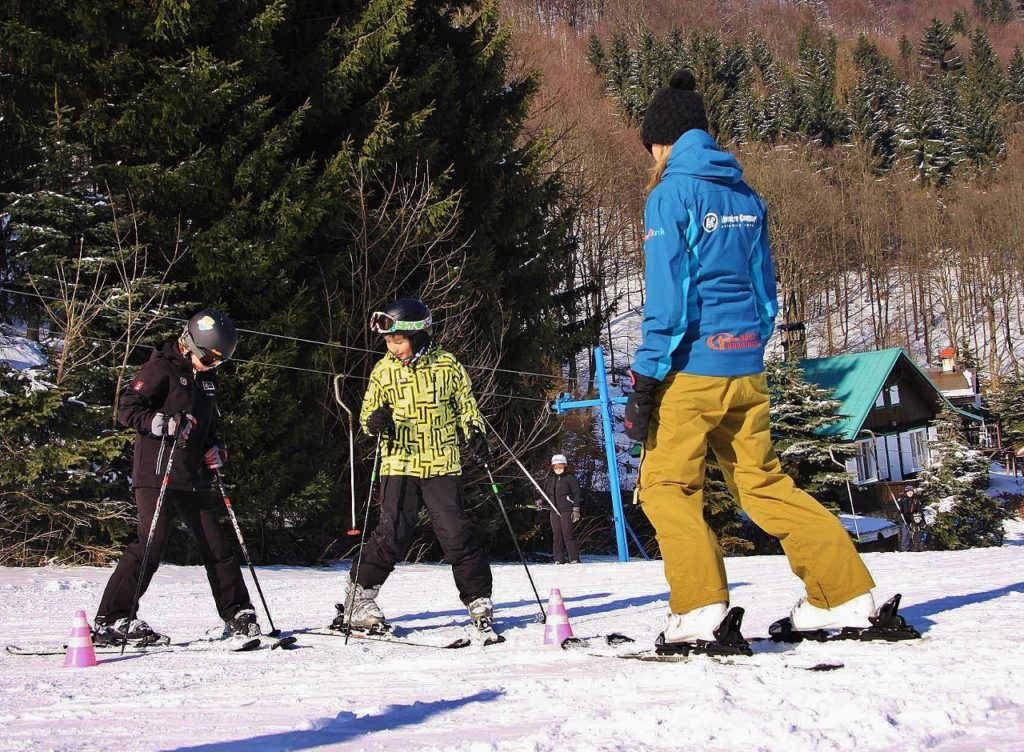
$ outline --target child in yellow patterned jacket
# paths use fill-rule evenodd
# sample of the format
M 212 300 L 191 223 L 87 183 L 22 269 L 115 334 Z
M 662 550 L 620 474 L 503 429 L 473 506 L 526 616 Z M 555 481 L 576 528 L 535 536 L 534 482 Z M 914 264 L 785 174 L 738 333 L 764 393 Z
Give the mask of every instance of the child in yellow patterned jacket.
M 381 510 L 379 522 L 364 546 L 361 564 L 350 572 L 345 603 L 331 627 L 376 632 L 389 629 L 375 599 L 384 581 L 407 554 L 421 504 L 426 508 L 464 604 L 485 642 L 499 639 L 492 629 L 492 577 L 487 555 L 463 506 L 460 437 L 466 441 L 471 452 L 485 462 L 490 456 L 483 423 L 467 372 L 454 356 L 430 342 L 432 319 L 427 306 L 418 299 L 402 298 L 371 316 L 370 330 L 383 336 L 389 351 L 373 368 L 359 417 L 363 428 L 380 441 Z

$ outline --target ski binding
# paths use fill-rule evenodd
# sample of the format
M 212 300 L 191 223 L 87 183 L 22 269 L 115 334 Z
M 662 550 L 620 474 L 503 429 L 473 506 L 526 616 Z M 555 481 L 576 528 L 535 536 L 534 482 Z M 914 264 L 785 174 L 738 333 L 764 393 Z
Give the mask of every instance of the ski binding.
M 872 627 L 845 627 L 837 632 L 830 632 L 824 629 L 802 631 L 793 629 L 790 618 L 786 617 L 772 624 L 769 629 L 769 639 L 776 642 L 795 643 L 805 640 L 824 642 L 843 640 L 878 641 L 901 641 L 921 638 L 921 634 L 913 627 L 908 624 L 898 611 L 901 595 L 897 593 L 880 607 L 874 616 L 869 617 Z

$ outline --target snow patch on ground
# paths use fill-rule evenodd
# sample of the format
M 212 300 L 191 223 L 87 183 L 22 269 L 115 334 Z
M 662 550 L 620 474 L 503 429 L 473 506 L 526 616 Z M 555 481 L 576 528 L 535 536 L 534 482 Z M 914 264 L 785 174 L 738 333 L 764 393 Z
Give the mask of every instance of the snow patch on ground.
M 88 750 L 103 749 L 216 751 L 329 749 L 571 752 L 575 750 L 1014 750 L 1024 748 L 1024 580 L 1024 523 L 1013 521 L 1003 548 L 952 552 L 867 554 L 880 598 L 902 591 L 904 615 L 926 636 L 920 642 L 808 644 L 785 650 L 771 644 L 731 666 L 700 657 L 678 665 L 624 661 L 544 646 L 538 606 L 519 563 L 495 564 L 496 622 L 509 641 L 499 647 L 443 651 L 302 635 L 297 650 L 235 654 L 183 652 L 103 657 L 94 669 L 62 669 L 62 657 L 0 657 L 0 750 Z M 660 562 L 591 561 L 578 566 L 534 565 L 530 569 L 545 602 L 552 587 L 562 590 L 576 636 L 594 638 L 618 630 L 649 647 L 664 624 L 668 601 Z M 61 643 L 76 611 L 83 608 L 92 617 L 110 569 L 77 568 L 0 569 L 0 639 L 4 643 Z M 468 620 L 445 565 L 401 565 L 383 589 L 379 602 L 395 625 L 420 639 L 441 641 L 460 636 Z M 342 593 L 345 570 L 273 566 L 257 570 L 277 627 L 323 627 Z M 179 641 L 197 638 L 218 621 L 202 567 L 163 566 L 142 603 L 141 616 Z M 728 558 L 733 603 L 747 608 L 745 634 L 760 635 L 796 601 L 802 589 L 782 556 Z M 822 662 L 843 662 L 844 669 L 818 673 L 801 669 Z

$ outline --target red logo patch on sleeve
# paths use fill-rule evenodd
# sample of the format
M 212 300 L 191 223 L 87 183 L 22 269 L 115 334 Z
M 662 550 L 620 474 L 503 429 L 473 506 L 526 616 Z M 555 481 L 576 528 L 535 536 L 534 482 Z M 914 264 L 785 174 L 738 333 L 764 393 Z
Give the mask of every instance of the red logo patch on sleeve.
M 145 384 L 144 379 L 138 378 L 131 384 L 131 388 L 136 391 L 141 391 Z

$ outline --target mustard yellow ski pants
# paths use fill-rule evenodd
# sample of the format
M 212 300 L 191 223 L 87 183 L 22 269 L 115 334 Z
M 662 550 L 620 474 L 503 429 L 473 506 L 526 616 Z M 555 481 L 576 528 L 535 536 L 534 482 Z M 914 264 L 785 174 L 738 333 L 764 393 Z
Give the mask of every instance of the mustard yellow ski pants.
M 734 378 L 673 373 L 658 387 L 639 477 L 639 500 L 655 529 L 670 590 L 670 608 L 675 614 L 730 599 L 722 554 L 714 534 L 703 518 L 705 461 L 708 443 L 716 455 L 733 496 L 755 524 L 780 541 L 793 572 L 805 583 L 808 601 L 817 607 L 831 608 L 869 591 L 875 584 L 838 519 L 785 475 L 772 447 L 769 423 L 769 398 L 764 373 Z

